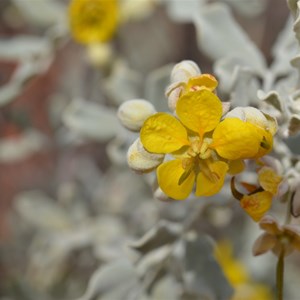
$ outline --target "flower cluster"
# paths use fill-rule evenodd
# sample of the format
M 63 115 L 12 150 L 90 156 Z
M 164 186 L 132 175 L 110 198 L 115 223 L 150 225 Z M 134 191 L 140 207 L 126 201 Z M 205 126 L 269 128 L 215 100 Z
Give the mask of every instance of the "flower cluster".
M 184 61 L 175 66 L 171 76 L 171 83 L 166 92 L 172 114 L 164 112 L 156 112 L 152 105 L 144 100 L 132 100 L 124 103 L 119 109 L 119 117 L 122 123 L 129 129 L 140 130 L 140 136 L 128 150 L 128 163 L 131 168 L 140 172 L 148 172 L 156 169 L 157 179 L 160 189 L 169 197 L 176 200 L 186 199 L 194 189 L 196 196 L 211 196 L 219 192 L 223 186 L 227 174 L 234 175 L 243 171 L 244 167 L 244 160 L 248 159 L 257 160 L 271 151 L 273 143 L 273 136 L 276 131 L 276 120 L 270 116 L 253 107 L 236 108 L 228 112 L 228 104 L 221 101 L 215 92 L 218 82 L 211 74 L 200 74 L 199 69 L 195 63 L 188 61 Z M 133 109 L 134 105 L 137 109 Z

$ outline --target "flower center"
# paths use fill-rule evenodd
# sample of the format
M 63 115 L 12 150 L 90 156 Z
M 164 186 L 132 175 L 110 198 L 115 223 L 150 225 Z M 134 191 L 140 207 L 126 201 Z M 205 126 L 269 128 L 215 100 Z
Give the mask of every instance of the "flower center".
M 209 139 L 205 139 L 201 142 L 199 139 L 195 139 L 191 141 L 191 145 L 188 151 L 188 155 L 191 157 L 195 158 L 197 157 L 201 159 L 207 159 L 211 156 L 212 152 L 211 148 L 210 150 L 209 147 L 211 140 Z
M 183 183 L 188 177 L 193 170 L 197 175 L 201 171 L 209 180 L 216 183 L 219 179 L 219 175 L 212 171 L 209 166 L 210 162 L 210 158 L 212 154 L 212 150 L 208 146 L 212 143 L 211 139 L 204 139 L 201 143 L 200 138 L 196 137 L 194 138 L 190 138 L 191 144 L 190 148 L 188 149 L 187 153 L 189 157 L 182 160 L 182 166 L 185 170 L 185 171 L 180 178 L 178 182 L 179 185 Z

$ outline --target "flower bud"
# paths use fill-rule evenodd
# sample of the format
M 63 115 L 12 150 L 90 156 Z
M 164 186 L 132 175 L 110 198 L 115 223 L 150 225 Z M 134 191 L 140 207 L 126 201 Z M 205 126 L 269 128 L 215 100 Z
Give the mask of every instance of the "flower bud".
M 164 154 L 156 154 L 148 152 L 143 146 L 139 138 L 129 147 L 127 154 L 127 161 L 130 168 L 138 172 L 139 172 L 143 173 L 152 171 L 154 169 L 163 162 L 164 158 Z
M 149 102 L 145 100 L 141 99 L 136 99 L 134 100 L 130 100 L 125 102 L 119 107 L 117 115 L 123 126 L 130 130 L 135 131 L 139 131 L 141 128 L 145 120 L 150 116 L 155 113 L 156 113 L 156 111 L 153 105 Z
M 175 111 L 176 109 L 176 105 L 181 94 L 184 89 L 184 85 L 180 83 L 176 82 L 177 83 L 170 84 L 166 90 L 165 94 L 168 100 L 168 104 L 169 108 L 171 111 Z
M 173 200 L 166 195 L 161 189 L 160 187 L 157 187 L 154 192 L 153 194 L 154 198 L 160 201 L 165 202 L 172 202 Z
M 236 107 L 228 113 L 226 114 L 225 118 L 238 118 L 246 122 L 252 123 L 252 124 L 260 127 L 268 131 L 273 135 L 276 133 L 277 129 L 277 123 L 276 119 L 267 114 L 264 113 L 257 109 L 253 107 Z
M 190 60 L 183 60 L 183 61 L 175 65 L 172 70 L 171 75 L 171 83 L 178 82 L 187 82 L 189 78 L 197 75 L 201 73 L 201 72 L 197 64 L 194 62 Z
M 211 91 L 215 90 L 218 84 L 218 83 L 215 77 L 209 74 L 199 74 L 194 76 L 190 77 L 185 81 L 178 81 L 170 84 L 167 88 L 165 94 L 168 99 L 168 104 L 171 111 L 175 111 L 176 110 L 176 106 L 180 96 L 181 96 L 186 93 L 193 91 L 197 91 L 203 89 Z

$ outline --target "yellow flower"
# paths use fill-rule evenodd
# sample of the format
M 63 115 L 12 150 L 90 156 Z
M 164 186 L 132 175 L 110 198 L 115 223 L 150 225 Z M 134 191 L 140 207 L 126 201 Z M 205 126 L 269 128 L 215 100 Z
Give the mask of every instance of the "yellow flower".
M 223 240 L 218 243 L 215 249 L 214 254 L 224 273 L 229 282 L 232 286 L 236 286 L 244 283 L 249 281 L 250 277 L 244 264 L 242 264 L 239 260 L 235 259 L 233 255 L 233 251 L 231 243 L 227 240 Z
M 242 207 L 255 222 L 258 222 L 263 216 L 270 208 L 272 203 L 273 196 L 270 192 L 264 191 L 259 191 L 261 192 L 256 192 L 252 194 L 243 196 L 243 197 L 240 202 L 241 207 Z
M 169 197 L 179 200 L 187 198 L 191 192 L 196 181 L 196 196 L 210 196 L 219 192 L 223 185 L 229 167 L 227 162 L 256 157 L 264 146 L 263 142 L 268 132 L 249 122 L 245 122 L 237 118 L 227 118 L 221 122 L 222 112 L 222 104 L 219 98 L 208 89 L 201 89 L 187 92 L 180 97 L 176 106 L 176 114 L 178 118 L 166 113 L 157 113 L 149 117 L 144 123 L 140 133 L 141 142 L 148 152 L 160 154 L 171 154 L 174 159 L 163 163 L 157 167 L 157 177 L 159 186 Z
M 249 184 L 242 182 L 241 184 L 251 193 L 247 195 L 240 194 L 236 189 L 234 185 L 234 181 L 232 181 L 231 189 L 233 194 L 240 202 L 241 207 L 245 210 L 248 215 L 257 223 L 271 207 L 273 198 L 274 196 L 278 195 L 278 191 L 280 190 L 280 186 L 286 184 L 282 177 L 277 174 L 275 170 L 267 166 L 263 166 L 258 172 L 258 178 L 259 186 Z M 282 189 L 283 193 L 287 190 L 286 189 Z
M 80 43 L 86 44 L 102 42 L 105 42 L 111 39 L 116 30 L 117 24 L 118 7 L 117 0 L 73 0 L 70 5 L 69 9 L 69 13 L 70 27 L 74 39 Z
M 231 300 L 252 300 L 256 299 L 263 300 L 272 300 L 272 295 L 270 289 L 266 285 L 257 283 L 252 280 L 250 275 L 246 267 L 240 260 L 236 259 L 233 255 L 233 251 L 232 246 L 229 241 L 220 241 L 215 249 L 215 256 L 229 282 L 234 288 L 234 294 Z

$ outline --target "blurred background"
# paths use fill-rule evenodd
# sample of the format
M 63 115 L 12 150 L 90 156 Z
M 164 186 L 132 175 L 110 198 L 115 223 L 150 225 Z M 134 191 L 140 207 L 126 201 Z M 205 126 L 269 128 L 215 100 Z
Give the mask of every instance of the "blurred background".
M 203 73 L 213 73 L 213 60 L 203 53 L 199 44 L 199 33 L 194 22 L 194 14 L 200 12 L 202 5 L 217 2 L 227 5 L 236 21 L 262 52 L 268 64 L 272 61 L 272 46 L 288 20 L 289 12 L 286 2 L 281 0 L 258 1 L 228 0 L 221 1 L 173 0 L 120 0 L 118 8 L 122 17 L 113 35 L 98 48 L 76 41 L 69 26 L 69 0 L 0 0 L 0 244 L 0 300 L 24 300 L 77 299 L 85 292 L 89 279 L 98 267 L 121 256 L 129 255 L 126 243 L 139 238 L 162 219 L 181 222 L 191 208 L 189 203 L 164 203 L 152 198 L 151 176 L 142 177 L 130 171 L 126 164 L 126 150 L 136 136 L 122 127 L 116 117 L 117 107 L 127 99 L 142 98 L 152 101 L 158 110 L 168 110 L 163 91 L 168 84 L 171 70 L 174 64 L 185 59 L 194 60 L 200 67 Z M 219 225 L 214 222 L 220 236 L 234 224 L 244 224 L 242 216 L 228 211 L 224 208 L 219 212 L 222 217 Z M 164 299 L 162 295 L 153 297 L 149 299 Z M 200 228 L 205 229 L 206 225 L 201 223 Z M 208 233 L 214 231 L 208 226 Z

